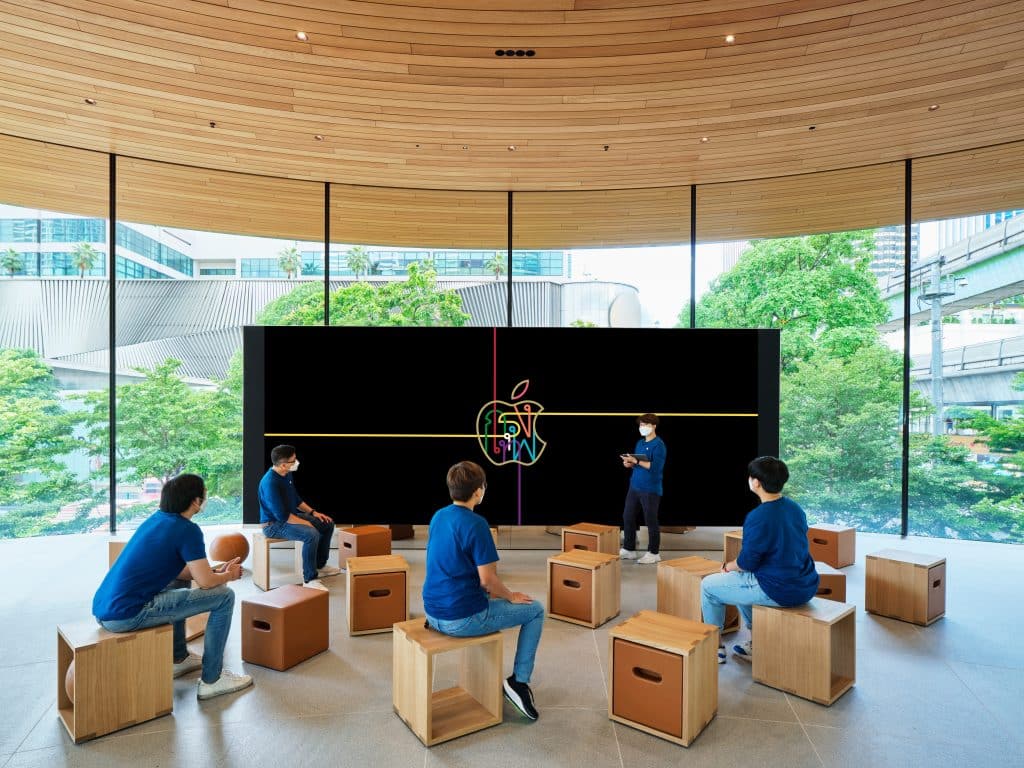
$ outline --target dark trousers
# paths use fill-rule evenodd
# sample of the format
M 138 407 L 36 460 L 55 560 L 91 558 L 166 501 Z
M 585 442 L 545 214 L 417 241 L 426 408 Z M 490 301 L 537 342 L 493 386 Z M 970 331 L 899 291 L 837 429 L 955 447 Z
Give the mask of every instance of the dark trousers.
M 624 539 L 623 548 L 632 551 L 636 549 L 636 541 L 638 526 L 638 518 L 642 514 L 649 533 L 648 551 L 653 554 L 658 554 L 660 547 L 660 531 L 658 519 L 658 514 L 661 498 L 658 494 L 638 491 L 630 487 L 627 493 L 623 517 L 624 525 Z

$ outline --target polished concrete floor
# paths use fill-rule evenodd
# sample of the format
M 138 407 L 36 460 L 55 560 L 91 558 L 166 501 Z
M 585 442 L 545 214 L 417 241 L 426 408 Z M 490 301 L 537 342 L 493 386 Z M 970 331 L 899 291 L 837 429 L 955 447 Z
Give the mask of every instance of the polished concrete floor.
M 81 745 L 73 745 L 56 716 L 56 624 L 88 618 L 92 594 L 107 566 L 107 537 L 94 534 L 0 542 L 0 767 L 45 766 L 367 766 L 374 768 L 397 766 L 569 766 L 639 768 L 647 766 L 1023 766 L 1024 754 L 1021 703 L 1024 699 L 1023 548 L 1019 546 L 858 534 L 856 564 L 847 568 L 848 602 L 857 605 L 857 685 L 830 708 L 752 682 L 750 666 L 732 660 L 720 669 L 719 714 L 688 749 L 607 719 L 608 628 L 656 601 L 655 567 L 624 563 L 621 616 L 594 630 L 550 619 L 546 623 L 533 682 L 540 719 L 530 724 L 506 703 L 503 724 L 426 750 L 391 708 L 391 635 L 347 636 L 344 576 L 331 578 L 331 648 L 285 673 L 241 663 L 237 610 L 226 656 L 227 667 L 254 675 L 256 686 L 242 693 L 199 703 L 195 697 L 196 674 L 174 681 L 174 713 Z M 889 546 L 948 557 L 947 616 L 928 628 L 864 613 L 864 555 Z M 545 599 L 545 562 L 559 540 L 542 532 L 503 531 L 500 572 L 509 586 Z M 722 529 L 704 529 L 666 538 L 664 558 L 700 554 L 720 560 Z M 395 542 L 412 566 L 411 609 L 421 616 L 422 530 L 412 542 Z M 271 558 L 282 575 L 291 563 L 291 552 L 275 550 Z M 233 585 L 241 599 L 255 591 L 248 575 Z M 510 666 L 516 633 L 505 632 L 506 667 Z

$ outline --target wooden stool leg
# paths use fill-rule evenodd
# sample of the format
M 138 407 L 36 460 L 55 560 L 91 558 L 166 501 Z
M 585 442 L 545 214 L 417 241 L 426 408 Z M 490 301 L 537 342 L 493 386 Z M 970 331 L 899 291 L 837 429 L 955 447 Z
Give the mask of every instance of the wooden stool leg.
M 303 542 L 299 541 L 294 541 L 294 553 L 295 569 L 300 583 L 304 583 L 303 552 Z
M 270 542 L 263 534 L 255 533 L 253 537 L 253 570 L 252 579 L 255 586 L 263 591 L 269 591 L 269 556 Z

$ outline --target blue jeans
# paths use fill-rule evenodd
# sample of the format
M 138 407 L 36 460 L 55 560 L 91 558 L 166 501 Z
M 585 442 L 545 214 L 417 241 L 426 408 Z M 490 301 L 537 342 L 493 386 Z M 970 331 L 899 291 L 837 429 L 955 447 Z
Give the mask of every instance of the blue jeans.
M 225 584 L 209 589 L 190 589 L 188 581 L 174 580 L 143 607 L 133 618 L 115 620 L 100 620 L 100 625 L 110 632 L 129 632 L 150 627 L 173 624 L 173 660 L 178 663 L 189 656 L 185 638 L 185 618 L 207 612 L 211 612 L 205 631 L 202 676 L 203 682 L 214 683 L 220 678 L 223 665 L 224 650 L 230 629 L 235 596 L 234 592 Z
M 313 527 L 300 524 L 273 521 L 264 525 L 264 534 L 269 538 L 276 538 L 302 542 L 303 579 L 307 582 L 317 578 L 317 570 L 325 566 L 329 557 L 330 547 L 335 527 L 334 522 L 324 522 L 311 515 L 297 513 L 297 516 L 311 523 Z
M 721 631 L 724 624 L 726 605 L 736 605 L 748 629 L 752 629 L 753 605 L 780 606 L 762 590 L 754 574 L 750 572 L 734 572 L 711 574 L 702 580 L 701 592 L 703 619 L 705 623 L 717 625 Z
M 636 539 L 638 530 L 637 519 L 641 511 L 644 516 L 646 525 L 648 529 L 648 551 L 653 554 L 658 554 L 660 549 L 660 530 L 658 518 L 661 496 L 655 493 L 643 492 L 630 487 L 626 496 L 624 512 L 624 537 L 623 548 L 632 551 L 636 549 Z
M 427 614 L 426 620 L 433 629 L 448 635 L 459 637 L 474 637 L 513 627 L 520 626 L 513 671 L 516 681 L 529 684 L 543 627 L 545 609 L 536 599 L 528 604 L 516 604 L 503 599 L 490 598 L 487 608 L 466 618 L 451 620 L 435 619 Z

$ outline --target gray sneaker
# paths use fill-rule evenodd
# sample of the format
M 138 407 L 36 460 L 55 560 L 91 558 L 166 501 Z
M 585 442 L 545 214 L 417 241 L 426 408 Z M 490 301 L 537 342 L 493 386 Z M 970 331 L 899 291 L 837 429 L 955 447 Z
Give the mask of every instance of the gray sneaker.
M 194 671 L 202 668 L 202 658 L 196 654 L 191 653 L 182 661 L 173 663 L 173 677 L 177 678 Z
M 633 550 L 627 550 L 623 548 L 620 548 L 619 557 L 623 560 L 636 560 L 638 557 L 637 552 Z
M 251 676 L 243 674 L 237 675 L 223 668 L 220 678 L 213 683 L 206 683 L 200 680 L 198 684 L 197 698 L 201 700 L 210 699 L 222 695 L 236 692 L 244 689 L 254 684 Z
M 322 568 L 318 569 L 317 573 L 317 577 L 322 579 L 323 578 L 334 576 L 342 573 L 341 569 L 330 565 L 326 565 Z
M 733 655 L 738 659 L 751 663 L 752 661 L 752 641 L 748 640 L 748 641 L 733 646 Z

